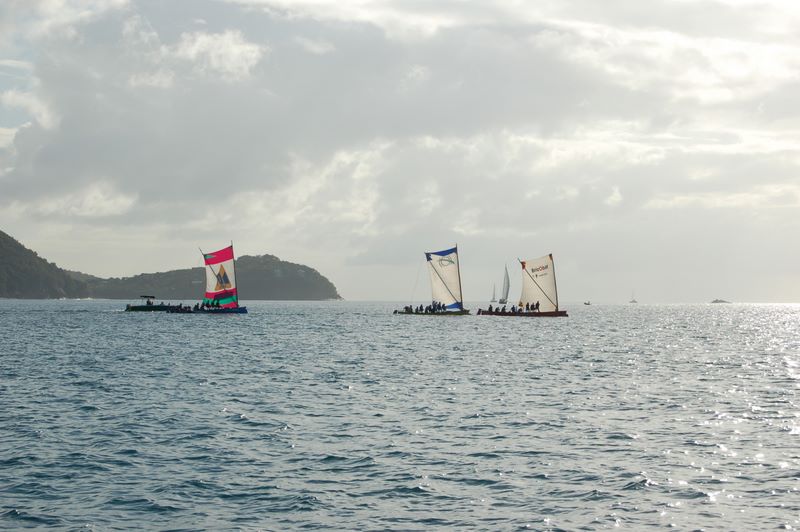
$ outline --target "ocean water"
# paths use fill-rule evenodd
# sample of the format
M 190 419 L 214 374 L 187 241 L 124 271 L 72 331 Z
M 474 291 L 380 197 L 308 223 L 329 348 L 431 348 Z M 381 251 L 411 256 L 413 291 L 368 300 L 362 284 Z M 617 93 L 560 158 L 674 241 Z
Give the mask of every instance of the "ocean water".
M 249 316 L 219 316 L 121 312 L 124 301 L 0 301 L 0 529 L 45 528 L 61 529 L 278 530 L 309 528 L 353 530 L 429 530 L 433 529 L 536 530 L 672 527 L 682 530 L 762 530 L 800 527 L 800 305 L 569 305 L 567 319 L 394 316 L 388 303 L 325 302 L 321 303 L 248 302 Z

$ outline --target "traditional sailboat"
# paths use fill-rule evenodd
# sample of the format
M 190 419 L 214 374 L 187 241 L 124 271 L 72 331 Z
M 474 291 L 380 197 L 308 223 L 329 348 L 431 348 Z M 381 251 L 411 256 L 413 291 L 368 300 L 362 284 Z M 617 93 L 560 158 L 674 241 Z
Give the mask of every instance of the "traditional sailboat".
M 206 277 L 206 284 L 205 295 L 202 303 L 196 311 L 224 314 L 239 313 L 247 313 L 247 308 L 239 305 L 237 284 L 236 284 L 234 250 L 232 245 L 211 253 L 203 253 Z
M 493 289 L 492 296 L 490 300 L 491 303 L 497 302 L 496 293 L 496 285 L 497 284 L 493 285 Z
M 469 314 L 470 310 L 464 309 L 463 302 L 459 260 L 457 246 L 452 248 L 433 252 L 425 252 L 431 283 L 432 301 L 430 305 L 417 307 L 407 306 L 401 311 L 394 310 L 394 314 L 437 315 L 462 315 Z
M 491 311 L 480 309 L 477 314 L 481 315 L 547 317 L 564 317 L 568 316 L 567 312 L 559 309 L 558 297 L 554 265 L 552 254 L 534 259 L 519 261 L 522 269 L 522 289 L 518 307 L 514 306 L 509 310 L 492 309 Z
M 502 294 L 500 299 L 498 303 L 501 304 L 505 304 L 507 303 L 510 286 L 510 282 L 509 277 L 507 266 L 504 266 L 504 278 L 503 283 Z

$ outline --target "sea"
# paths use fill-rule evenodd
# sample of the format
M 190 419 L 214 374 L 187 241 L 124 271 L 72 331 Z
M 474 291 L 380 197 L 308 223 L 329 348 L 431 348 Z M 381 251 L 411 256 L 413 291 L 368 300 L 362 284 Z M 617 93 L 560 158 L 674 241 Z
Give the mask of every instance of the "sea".
M 600 529 L 755 530 L 800 528 L 800 305 L 742 304 L 652 305 L 567 304 L 568 318 L 393 316 L 404 303 L 348 302 L 247 302 L 249 315 L 123 313 L 126 301 L 0 301 L 0 529 L 115 530 L 595 530 Z

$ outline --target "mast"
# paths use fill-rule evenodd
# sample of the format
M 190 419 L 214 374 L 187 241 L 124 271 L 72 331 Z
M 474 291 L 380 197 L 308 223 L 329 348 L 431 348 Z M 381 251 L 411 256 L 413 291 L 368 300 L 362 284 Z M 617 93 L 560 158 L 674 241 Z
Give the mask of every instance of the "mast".
M 198 245 L 198 249 L 201 253 L 201 257 L 202 255 L 204 259 L 204 269 L 203 274 L 204 278 L 204 282 L 206 285 L 203 289 L 203 292 L 202 301 L 204 305 L 206 300 L 205 294 L 207 286 L 207 280 L 206 281 L 205 276 L 208 274 L 205 270 L 206 267 L 211 267 L 205 264 L 205 255 L 201 248 Z M 212 271 L 213 273 L 213 268 Z
M 553 259 L 552 253 L 550 253 L 549 256 L 552 265 L 553 271 L 553 282 L 555 290 L 555 296 L 556 300 L 555 304 L 556 310 L 557 312 L 559 310 L 558 305 L 557 278 L 555 272 L 554 260 Z
M 456 256 L 458 261 L 457 265 L 459 285 L 459 291 L 461 296 L 461 300 L 459 302 L 460 309 L 462 310 L 464 309 L 463 300 L 463 292 L 461 283 L 460 266 L 460 259 L 458 254 L 457 243 L 455 246 L 456 252 Z
M 235 253 L 233 250 L 233 242 L 231 239 L 231 249 L 233 257 L 233 263 L 232 261 L 233 269 L 233 273 L 236 286 L 236 307 L 239 307 L 239 299 L 238 295 L 240 283 L 238 278 L 235 272 Z

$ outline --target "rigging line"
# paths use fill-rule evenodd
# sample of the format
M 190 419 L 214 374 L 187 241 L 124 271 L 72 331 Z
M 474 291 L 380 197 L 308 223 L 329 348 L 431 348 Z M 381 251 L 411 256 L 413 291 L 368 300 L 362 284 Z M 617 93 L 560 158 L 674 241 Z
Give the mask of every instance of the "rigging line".
M 463 302 L 456 298 L 450 289 L 437 270 L 436 270 L 431 263 L 430 267 L 434 271 L 441 282 L 455 302 L 460 303 L 463 309 Z M 460 266 L 459 268 L 459 278 L 460 276 Z M 432 262 L 430 259 L 426 262 Z M 427 259 L 427 253 L 426 256 Z
M 205 254 L 199 246 L 198 248 L 199 250 L 204 259 L 204 267 L 208 266 L 210 269 L 210 265 L 205 264 Z M 205 295 L 205 291 L 204 289 L 203 301 L 205 302 L 206 298 Z M 214 269 L 211 269 L 212 273 L 214 273 L 213 270 Z M 216 277 L 216 272 L 215 275 Z M 207 290 L 207 285 L 206 288 Z
M 544 295 L 557 310 L 558 307 L 556 303 L 555 303 L 541 287 L 531 274 L 532 273 L 528 272 L 526 268 L 523 268 L 523 269 L 529 277 Z M 518 259 L 519 262 L 522 263 L 522 261 Z
M 420 263 L 418 267 L 418 268 L 415 280 L 414 286 L 411 293 L 411 298 L 409 302 L 410 306 L 413 306 L 413 300 L 418 283 L 420 271 L 421 271 L 422 263 Z

